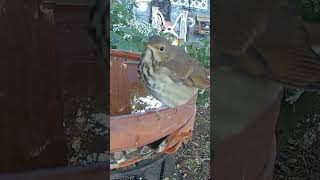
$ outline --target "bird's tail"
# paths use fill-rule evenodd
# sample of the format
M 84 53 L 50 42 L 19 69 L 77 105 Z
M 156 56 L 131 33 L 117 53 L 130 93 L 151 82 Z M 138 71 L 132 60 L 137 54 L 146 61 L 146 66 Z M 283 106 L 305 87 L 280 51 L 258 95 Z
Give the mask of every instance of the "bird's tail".
M 193 86 L 198 88 L 201 89 L 208 89 L 210 86 L 210 71 L 201 66 L 197 66 L 194 70 L 190 75 L 188 78 L 191 82 L 192 81 Z

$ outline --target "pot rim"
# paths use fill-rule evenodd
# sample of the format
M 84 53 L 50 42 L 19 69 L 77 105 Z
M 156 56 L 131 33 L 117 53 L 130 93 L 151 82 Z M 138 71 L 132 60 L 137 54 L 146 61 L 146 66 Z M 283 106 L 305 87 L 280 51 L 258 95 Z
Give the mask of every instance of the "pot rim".
M 187 137 L 180 134 L 189 132 L 190 128 L 181 130 L 182 126 L 183 127 L 191 121 L 194 122 L 195 118 L 194 112 L 196 111 L 196 107 L 197 91 L 196 91 L 191 99 L 187 103 L 180 106 L 175 109 L 164 107 L 150 110 L 143 113 L 135 114 L 129 114 L 113 116 L 110 116 L 110 153 L 116 152 L 132 148 L 135 148 L 147 145 L 157 140 L 167 136 L 170 136 L 176 132 L 179 132 L 174 141 L 182 141 Z M 121 50 L 110 49 L 110 56 L 133 60 L 134 61 L 139 61 L 140 59 L 141 53 Z M 160 116 L 164 116 L 164 118 L 159 120 L 155 117 L 157 117 L 156 111 L 158 111 Z M 176 119 L 175 120 L 176 116 L 181 117 Z M 171 147 L 167 147 L 164 149 L 168 149 Z M 192 124 L 191 131 L 193 128 Z

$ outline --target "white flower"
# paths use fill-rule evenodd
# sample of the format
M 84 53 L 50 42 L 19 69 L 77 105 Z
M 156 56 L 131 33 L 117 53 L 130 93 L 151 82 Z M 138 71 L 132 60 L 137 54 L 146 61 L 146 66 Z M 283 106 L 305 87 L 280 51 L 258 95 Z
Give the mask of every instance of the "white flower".
M 132 39 L 132 36 L 128 34 L 125 34 L 123 38 L 126 39 Z

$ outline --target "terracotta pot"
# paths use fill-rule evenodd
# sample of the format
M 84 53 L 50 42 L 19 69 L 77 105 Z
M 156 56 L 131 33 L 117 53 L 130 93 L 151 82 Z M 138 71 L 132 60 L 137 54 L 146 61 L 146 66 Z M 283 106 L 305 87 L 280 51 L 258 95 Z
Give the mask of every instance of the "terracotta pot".
M 266 109 L 264 113 L 260 114 L 256 121 L 252 122 L 242 133 L 227 140 L 221 143 L 217 143 L 213 149 L 213 159 L 211 162 L 212 166 L 211 167 L 213 178 L 218 180 L 222 179 L 223 180 L 272 180 L 274 165 L 276 154 L 276 146 L 275 129 L 278 117 L 282 96 L 282 92 L 274 97 L 273 104 Z M 320 38 L 319 34 L 320 30 L 320 24 L 305 23 L 306 30 L 309 34 L 309 39 L 313 49 L 320 54 Z
M 139 53 L 115 50 L 111 50 L 110 71 L 110 109 L 111 113 L 110 124 L 110 153 L 122 151 L 127 149 L 140 147 L 154 142 L 167 136 L 165 146 L 162 152 L 167 153 L 175 153 L 185 138 L 189 138 L 193 129 L 196 111 L 196 102 L 197 94 L 187 103 L 177 108 L 176 110 L 165 108 L 158 111 L 161 118 L 160 120 L 157 119 L 157 115 L 155 111 L 152 111 L 140 114 L 130 114 L 131 110 L 129 95 L 129 93 L 133 90 L 140 95 L 145 95 L 144 89 L 138 78 L 137 67 L 140 57 Z M 121 165 L 124 166 L 134 163 L 141 160 L 141 158 L 136 158 Z
M 273 176 L 273 171 L 276 154 L 276 148 L 275 129 L 278 117 L 282 97 L 282 93 L 274 95 L 273 102 L 264 112 L 260 114 L 256 121 L 252 122 L 242 133 L 215 145 L 213 149 L 213 159 L 211 162 L 212 166 L 211 167 L 213 178 L 219 180 L 221 179 L 226 180 L 272 180 Z

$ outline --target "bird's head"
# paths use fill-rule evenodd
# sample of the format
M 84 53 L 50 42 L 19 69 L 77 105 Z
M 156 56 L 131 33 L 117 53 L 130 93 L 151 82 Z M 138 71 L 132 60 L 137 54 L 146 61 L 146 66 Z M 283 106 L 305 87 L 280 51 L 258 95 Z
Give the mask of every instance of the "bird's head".
M 176 48 L 172 45 L 171 45 L 169 41 L 163 37 L 159 36 L 151 36 L 148 41 L 145 45 L 147 49 L 146 50 L 146 54 L 149 49 L 151 53 L 153 58 L 152 59 L 158 63 L 166 62 L 168 60 L 172 53 L 174 48 Z

